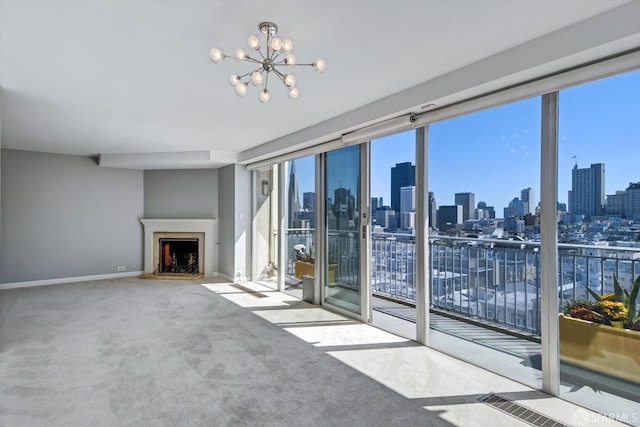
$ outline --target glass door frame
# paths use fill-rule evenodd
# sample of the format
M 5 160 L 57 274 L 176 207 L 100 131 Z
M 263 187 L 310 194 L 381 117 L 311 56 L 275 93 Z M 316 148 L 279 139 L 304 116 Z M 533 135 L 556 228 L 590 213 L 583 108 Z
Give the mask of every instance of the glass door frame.
M 358 261 L 359 281 L 359 295 L 360 313 L 356 313 L 327 302 L 326 290 L 328 265 L 327 250 L 328 245 L 327 238 L 328 227 L 326 222 L 327 212 L 327 195 L 325 185 L 326 181 L 327 153 L 322 153 L 316 156 L 316 202 L 317 206 L 316 239 L 318 243 L 316 275 L 319 279 L 316 284 L 319 289 L 319 303 L 325 307 L 344 315 L 354 318 L 366 323 L 371 323 L 371 299 L 370 295 L 371 283 L 371 240 L 369 235 L 371 222 L 369 211 L 370 211 L 370 142 L 358 143 L 359 153 L 359 186 L 360 190 L 358 196 L 359 209 L 358 213 L 359 223 L 357 234 L 359 247 Z

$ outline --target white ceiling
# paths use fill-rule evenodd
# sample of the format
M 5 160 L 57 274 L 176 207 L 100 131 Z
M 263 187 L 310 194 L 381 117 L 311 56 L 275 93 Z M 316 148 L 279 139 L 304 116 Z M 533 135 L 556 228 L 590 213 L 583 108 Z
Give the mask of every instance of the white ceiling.
M 561 0 L 549 1 L 528 0 L 370 1 L 357 0 L 291 1 L 107 1 L 34 1 L 0 0 L 0 47 L 1 143 L 4 148 L 81 155 L 123 153 L 142 168 L 171 167 L 171 156 L 158 153 L 197 152 L 191 159 L 198 167 L 215 167 L 251 157 L 252 150 L 265 143 L 291 140 L 309 129 L 329 134 L 342 132 L 352 125 L 378 119 L 390 112 L 366 107 L 390 96 L 551 33 L 623 5 L 626 1 Z M 273 81 L 271 85 L 272 102 L 262 105 L 253 86 L 246 98 L 237 98 L 227 80 L 230 74 L 247 72 L 248 65 L 229 60 L 214 65 L 207 56 L 211 47 L 221 47 L 229 53 L 244 45 L 249 34 L 258 34 L 257 23 L 267 20 L 277 23 L 280 35 L 293 37 L 298 62 L 308 62 L 319 57 L 327 58 L 327 69 L 321 75 L 306 67 L 296 71 L 301 95 L 295 102 L 287 98 L 285 89 Z M 600 45 L 590 34 L 569 54 L 574 55 Z M 433 100 L 427 97 L 407 102 L 402 108 L 410 109 Z M 525 63 L 519 70 L 543 71 Z M 622 43 L 612 49 L 629 48 Z

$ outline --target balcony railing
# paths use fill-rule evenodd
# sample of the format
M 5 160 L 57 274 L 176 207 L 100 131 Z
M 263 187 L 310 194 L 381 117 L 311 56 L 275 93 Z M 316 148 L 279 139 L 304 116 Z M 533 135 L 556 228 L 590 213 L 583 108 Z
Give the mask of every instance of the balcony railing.
M 429 261 L 432 274 L 429 294 L 431 306 L 538 335 L 540 331 L 540 244 L 536 242 L 432 236 L 429 240 Z M 640 249 L 598 246 L 559 244 L 559 264 L 558 291 L 561 305 L 568 299 L 588 299 L 587 287 L 599 293 L 613 292 L 614 275 L 625 286 L 629 286 L 640 273 Z M 410 302 L 415 302 L 416 253 L 414 236 L 405 234 L 372 233 L 372 292 Z M 329 235 L 330 252 L 334 255 L 336 264 L 336 283 L 345 286 L 356 286 L 358 270 L 357 252 L 353 250 L 355 233 L 337 232 Z M 294 245 L 303 243 L 307 249 L 313 245 L 314 230 L 310 229 L 287 230 L 289 251 L 287 273 L 293 276 Z

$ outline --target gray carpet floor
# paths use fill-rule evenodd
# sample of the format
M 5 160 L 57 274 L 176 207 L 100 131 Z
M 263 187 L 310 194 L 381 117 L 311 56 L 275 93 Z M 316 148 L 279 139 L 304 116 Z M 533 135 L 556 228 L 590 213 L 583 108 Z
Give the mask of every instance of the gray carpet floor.
M 327 348 L 320 348 L 297 338 L 283 328 L 255 314 L 256 309 L 247 309 L 202 286 L 201 282 L 119 279 L 0 291 L 0 425 L 5 426 L 425 426 L 451 425 L 438 416 L 438 411 L 425 410 L 423 402 L 406 398 L 327 354 Z M 303 302 L 292 302 L 288 308 L 307 305 Z

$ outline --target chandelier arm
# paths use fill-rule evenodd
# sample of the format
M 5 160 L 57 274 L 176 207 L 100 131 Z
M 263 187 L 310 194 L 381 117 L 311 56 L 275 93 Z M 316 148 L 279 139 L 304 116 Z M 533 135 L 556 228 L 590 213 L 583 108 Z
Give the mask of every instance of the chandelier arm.
M 278 58 L 280 56 L 280 52 L 276 51 L 272 51 L 271 57 L 269 59 L 273 62 L 275 62 Z
M 280 79 L 285 86 L 287 86 L 284 79 L 284 75 L 278 70 L 275 68 L 274 67 L 272 71 L 280 78 Z
M 262 61 L 256 59 L 249 56 L 245 57 L 247 58 L 242 58 L 230 57 L 241 61 L 249 62 L 253 63 L 262 64 Z

